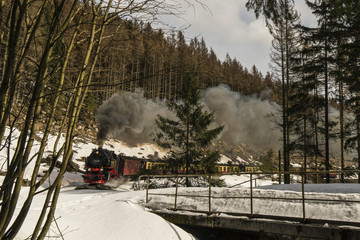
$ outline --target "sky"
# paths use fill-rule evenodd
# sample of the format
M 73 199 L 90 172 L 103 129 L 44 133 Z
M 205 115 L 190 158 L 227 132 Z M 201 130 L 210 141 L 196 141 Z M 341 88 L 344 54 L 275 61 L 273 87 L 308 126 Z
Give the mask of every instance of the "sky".
M 216 0 L 201 1 L 208 7 L 205 7 L 198 3 L 193 6 L 185 4 L 184 9 L 186 13 L 180 17 L 169 17 L 165 20 L 177 28 L 183 29 L 185 37 L 189 40 L 195 37 L 200 38 L 204 38 L 208 48 L 212 48 L 220 60 L 224 60 L 227 52 L 231 58 L 235 58 L 245 67 L 249 69 L 254 65 L 264 74 L 269 70 L 270 54 L 272 37 L 267 29 L 263 18 L 256 19 L 253 11 L 247 11 L 245 5 L 248 0 L 228 0 L 224 1 Z M 316 21 L 311 12 L 305 4 L 305 0 L 295 0 L 296 7 L 301 15 L 301 20 L 304 25 L 314 25 Z

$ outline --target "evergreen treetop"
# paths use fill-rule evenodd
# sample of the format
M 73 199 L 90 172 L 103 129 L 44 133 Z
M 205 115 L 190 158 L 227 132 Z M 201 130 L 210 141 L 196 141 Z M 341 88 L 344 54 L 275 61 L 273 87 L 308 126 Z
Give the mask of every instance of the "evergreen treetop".
M 172 168 L 178 170 L 185 167 L 185 173 L 196 172 L 203 171 L 207 173 L 211 173 L 215 172 L 215 164 L 218 160 L 220 156 L 217 152 L 211 152 L 208 148 L 213 140 L 220 134 L 224 126 L 210 128 L 214 120 L 213 113 L 205 111 L 200 101 L 200 94 L 196 84 L 194 76 L 191 72 L 186 72 L 181 93 L 181 101 L 169 101 L 167 105 L 170 111 L 175 112 L 176 120 L 166 118 L 159 115 L 156 120 L 156 124 L 158 129 L 154 136 L 154 140 L 159 146 L 170 149 L 167 159 Z

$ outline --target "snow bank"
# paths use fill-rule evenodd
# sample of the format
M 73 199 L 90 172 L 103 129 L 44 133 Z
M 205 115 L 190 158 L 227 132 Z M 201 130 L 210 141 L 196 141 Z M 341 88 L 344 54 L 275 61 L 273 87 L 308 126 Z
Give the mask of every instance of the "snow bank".
M 47 236 L 47 239 L 59 239 L 61 233 L 66 240 L 72 240 L 85 239 L 89 240 L 108 239 L 139 240 L 164 240 L 179 239 L 188 240 L 196 238 L 158 216 L 147 211 L 141 205 L 146 194 L 142 191 L 130 191 L 131 182 L 122 186 L 116 190 L 109 191 L 91 190 L 86 189 L 82 190 L 75 190 L 72 186 L 76 186 L 83 183 L 81 174 L 66 172 L 62 181 L 63 190 L 62 188 L 55 215 L 57 225 L 53 223 Z M 129 156 L 146 157 L 150 154 L 155 155 L 155 151 L 161 157 L 166 153 L 153 144 L 135 147 L 130 147 L 119 141 L 107 141 L 103 148 L 115 151 L 118 154 L 122 153 Z M 26 239 L 30 236 L 40 214 L 44 200 L 46 196 L 46 191 L 35 196 L 33 200 L 32 205 L 24 224 L 16 238 L 17 239 Z M 83 168 L 84 164 L 83 158 L 88 156 L 97 145 L 93 144 L 89 139 L 75 139 L 73 147 L 74 152 L 73 157 L 73 161 Z M 6 160 L 12 158 L 19 135 L 19 131 L 15 129 L 11 135 L 11 144 L 9 148 L 5 147 L 0 152 L 0 163 L 1 171 L 6 171 Z M 61 136 L 59 143 L 56 147 L 55 145 L 56 136 L 50 135 L 45 150 L 43 158 L 45 158 L 51 154 L 54 148 L 59 149 L 64 140 L 64 136 Z M 28 188 L 24 187 L 21 192 L 14 217 L 15 218 L 27 196 Z M 49 178 L 41 187 L 46 188 L 53 182 L 59 170 L 55 168 Z M 24 177 L 26 179 L 30 179 L 33 169 L 34 160 L 27 167 Z M 38 152 L 40 143 L 36 140 L 30 156 L 31 159 Z M 48 168 L 45 164 L 41 164 L 40 175 L 44 173 Z M 0 183 L 2 183 L 4 177 L 0 175 Z M 9 128 L 5 134 L 9 136 Z M 37 137 L 42 137 L 40 132 Z
M 71 187 L 62 189 L 55 215 L 60 230 L 66 240 L 72 240 L 85 239 L 89 240 L 108 239 L 139 240 L 165 240 L 178 239 L 189 240 L 195 238 L 181 229 L 156 215 L 146 211 L 139 203 L 143 202 L 145 194 L 143 191 L 129 191 L 130 183 L 117 190 L 91 190 L 87 189 L 81 190 L 76 190 Z M 16 239 L 24 239 L 30 236 L 32 230 L 36 222 L 37 217 L 40 212 L 45 195 L 44 193 L 36 197 L 24 225 Z M 48 235 L 50 239 L 55 239 L 61 235 L 55 224 L 52 225 Z
M 313 187 L 309 186 L 309 188 L 317 192 L 305 192 L 305 199 L 316 199 L 306 201 L 306 217 L 315 219 L 334 220 L 360 222 L 360 203 L 341 202 L 342 201 L 360 201 L 359 186 L 356 184 L 346 184 L 341 188 L 333 188 L 323 185 Z M 281 187 L 285 185 L 275 186 L 269 186 L 253 189 L 254 201 L 253 199 L 254 214 L 270 215 L 302 218 L 302 197 L 301 192 L 295 191 L 283 191 L 271 190 L 271 188 Z M 250 188 L 212 188 L 211 210 L 215 212 L 242 213 L 250 213 L 250 198 Z M 179 210 L 208 211 L 208 188 L 179 188 L 178 195 L 189 195 L 178 197 L 177 204 Z M 153 193 L 174 194 L 176 189 L 172 189 L 150 190 L 149 202 L 146 206 L 152 209 L 165 209 L 174 207 L 174 196 L 168 196 L 150 195 Z M 334 202 L 322 201 L 319 199 L 328 199 L 335 200 L 340 202 Z M 291 190 L 297 189 L 299 185 L 293 185 Z M 259 199 L 258 197 L 265 198 L 269 199 Z M 326 193 L 329 189 L 331 193 Z M 342 193 L 347 192 L 347 194 Z
M 305 184 L 304 186 L 305 192 L 320 193 L 344 193 L 342 194 L 355 193 L 360 194 L 360 184 L 349 184 L 333 183 L 331 184 Z M 302 188 L 301 184 L 282 184 L 280 185 L 274 185 L 259 187 L 259 189 L 268 189 L 275 190 L 288 191 L 292 191 L 301 192 Z

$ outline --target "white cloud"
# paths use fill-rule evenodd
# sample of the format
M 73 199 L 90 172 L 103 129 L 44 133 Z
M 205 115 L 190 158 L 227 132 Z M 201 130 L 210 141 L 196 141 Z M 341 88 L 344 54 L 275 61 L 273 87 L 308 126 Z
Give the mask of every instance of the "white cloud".
M 190 39 L 195 37 L 204 38 L 208 48 L 212 47 L 219 59 L 224 60 L 227 52 L 232 58 L 236 58 L 244 67 L 250 69 L 254 64 L 264 75 L 269 69 L 268 65 L 270 61 L 269 53 L 271 48 L 271 42 L 272 38 L 265 24 L 263 18 L 256 19 L 253 11 L 247 11 L 245 5 L 248 0 L 228 0 L 224 1 L 214 0 L 201 1 L 205 3 L 208 9 L 203 7 L 199 4 L 192 6 L 187 5 L 183 10 L 187 13 L 181 18 L 167 17 L 163 20 L 176 27 L 190 26 L 184 30 L 185 38 Z M 299 9 L 302 13 L 302 22 L 308 25 L 314 23 L 314 18 L 308 8 L 303 1 L 296 1 Z
M 186 9 L 187 15 L 182 17 L 185 19 L 177 18 L 167 18 L 170 24 L 178 27 L 190 25 L 184 32 L 185 36 L 189 39 L 196 37 L 200 38 L 204 38 L 208 48 L 212 47 L 219 59 L 223 60 L 228 52 L 232 58 L 236 58 L 245 67 L 250 68 L 255 64 L 264 74 L 268 69 L 269 54 L 271 39 L 272 39 L 264 23 L 263 19 L 256 19 L 253 13 L 246 10 L 245 4 L 247 0 L 228 0 L 224 1 L 214 0 L 208 0 L 204 2 L 207 6 L 209 10 L 199 5 L 195 5 L 195 10 L 191 6 Z
M 315 27 L 316 25 L 316 17 L 314 16 L 309 8 L 304 1 L 296 1 L 295 5 L 296 9 L 300 12 L 301 16 L 300 15 L 301 22 L 303 25 L 308 26 Z

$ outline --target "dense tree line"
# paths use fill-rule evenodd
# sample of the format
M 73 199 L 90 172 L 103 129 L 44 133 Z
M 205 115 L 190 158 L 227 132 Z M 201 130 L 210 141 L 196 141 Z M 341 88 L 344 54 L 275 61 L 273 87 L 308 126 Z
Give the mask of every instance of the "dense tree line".
M 107 41 L 107 48 L 101 52 L 95 69 L 94 80 L 90 102 L 94 103 L 94 108 L 113 94 L 119 91 L 133 91 L 137 88 L 143 89 L 145 97 L 171 100 L 181 98 L 178 94 L 182 86 L 185 72 L 190 70 L 194 72 L 197 84 L 202 89 L 223 83 L 229 85 L 232 90 L 247 95 L 253 94 L 259 96 L 262 91 L 275 87 L 269 74 L 265 76 L 254 66 L 250 69 L 244 68 L 239 61 L 227 55 L 224 61 L 220 61 L 213 50 L 207 47 L 204 39 L 193 38 L 186 42 L 184 34 L 180 31 L 166 34 L 160 29 L 153 29 L 150 24 L 131 20 L 124 21 L 119 19 L 108 28 L 112 35 Z
M 345 151 L 358 153 L 354 160 L 360 168 L 359 94 L 360 90 L 359 85 L 359 24 L 360 5 L 358 1 L 319 0 L 305 1 L 317 19 L 317 26 L 312 28 L 304 26 L 298 21 L 297 13 L 294 9 L 294 0 L 262 1 L 248 0 L 247 5 L 248 9 L 253 9 L 257 16 L 263 14 L 270 31 L 274 37 L 273 47 L 274 51 L 273 61 L 277 65 L 278 80 L 282 85 L 282 112 L 281 110 L 282 120 L 279 124 L 283 133 L 283 151 L 284 169 L 289 171 L 290 157 L 292 153 L 300 153 L 304 158 L 303 169 L 312 168 L 317 170 L 321 167 L 327 171 L 331 170 L 330 140 L 339 140 L 341 169 L 345 169 Z M 331 108 L 340 111 L 336 119 L 330 117 Z M 325 178 L 329 182 L 329 173 Z M 285 177 L 285 181 L 289 183 L 289 179 Z

